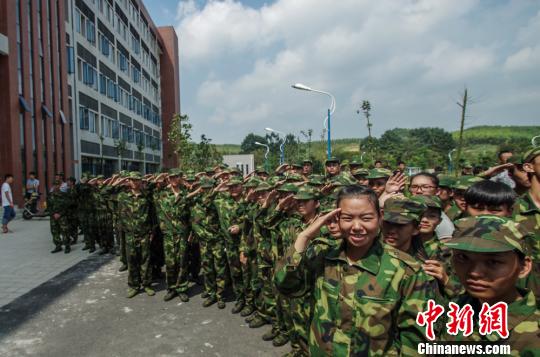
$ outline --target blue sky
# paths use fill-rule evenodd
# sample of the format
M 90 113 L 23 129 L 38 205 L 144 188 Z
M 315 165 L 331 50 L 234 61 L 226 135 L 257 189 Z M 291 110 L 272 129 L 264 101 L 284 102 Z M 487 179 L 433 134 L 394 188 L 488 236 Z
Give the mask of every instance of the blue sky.
M 329 99 L 323 95 L 291 89 L 291 84 L 299 82 L 333 93 L 337 103 L 332 125 L 333 138 L 366 137 L 365 121 L 355 112 L 362 100 L 371 100 L 375 136 L 391 128 L 436 126 L 455 131 L 459 125 L 459 107 L 455 104 L 466 86 L 472 99 L 467 125 L 531 125 L 540 122 L 540 2 L 531 0 L 498 1 L 480 0 L 306 0 L 246 1 L 144 0 L 156 25 L 174 25 L 179 36 L 182 112 L 190 116 L 195 139 L 204 133 L 216 143 L 239 143 L 250 131 L 263 135 L 265 126 L 295 134 L 311 128 L 319 137 Z

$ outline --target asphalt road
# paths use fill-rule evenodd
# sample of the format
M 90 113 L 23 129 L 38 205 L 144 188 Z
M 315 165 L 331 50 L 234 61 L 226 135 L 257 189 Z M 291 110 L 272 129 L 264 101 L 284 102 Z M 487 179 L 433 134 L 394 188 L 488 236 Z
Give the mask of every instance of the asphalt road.
M 220 311 L 215 305 L 203 309 L 199 286 L 194 285 L 191 290 L 192 297 L 189 302 L 183 303 L 177 298 L 169 302 L 161 300 L 165 293 L 163 283 L 156 285 L 157 295 L 152 297 L 141 294 L 132 299 L 126 299 L 127 279 L 126 273 L 118 273 L 119 264 L 116 257 L 92 255 L 39 286 L 0 308 L 0 356 L 204 356 L 281 356 L 289 350 L 288 346 L 276 348 L 261 339 L 262 334 L 268 330 L 269 326 L 251 330 L 240 316 L 231 314 L 233 303 L 228 303 L 226 309 Z

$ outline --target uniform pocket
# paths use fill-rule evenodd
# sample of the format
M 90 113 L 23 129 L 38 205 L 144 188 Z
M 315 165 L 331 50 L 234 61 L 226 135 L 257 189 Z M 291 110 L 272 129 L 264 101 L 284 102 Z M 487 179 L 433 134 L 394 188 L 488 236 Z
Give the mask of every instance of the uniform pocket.
M 355 325 L 361 332 L 367 335 L 372 339 L 388 339 L 393 325 L 393 312 L 397 304 L 397 300 L 368 296 L 362 296 L 356 298 L 356 310 Z

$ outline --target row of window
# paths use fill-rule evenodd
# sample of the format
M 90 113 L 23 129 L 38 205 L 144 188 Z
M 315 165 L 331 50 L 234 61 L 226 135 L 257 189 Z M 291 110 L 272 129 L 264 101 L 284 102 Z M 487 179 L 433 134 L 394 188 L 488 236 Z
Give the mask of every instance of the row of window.
M 95 30 L 96 31 L 94 22 L 89 19 L 77 9 L 75 11 L 75 25 L 76 31 L 88 40 L 91 44 L 95 46 L 96 38 Z
M 101 73 L 99 75 L 99 86 L 98 83 L 98 74 L 97 69 L 90 64 L 78 58 L 78 65 L 79 69 L 78 74 L 78 79 L 88 86 L 99 92 L 112 100 L 121 104 L 122 106 L 158 126 L 161 126 L 161 118 L 158 112 L 153 111 L 151 107 L 145 104 L 140 100 L 123 89 L 116 83 L 113 80 Z
M 101 116 L 101 131 L 98 127 L 98 113 L 82 105 L 79 108 L 79 117 L 80 129 L 94 133 L 98 133 L 105 138 L 120 139 L 124 141 L 156 150 L 161 150 L 162 144 L 161 139 L 126 125 L 104 115 Z

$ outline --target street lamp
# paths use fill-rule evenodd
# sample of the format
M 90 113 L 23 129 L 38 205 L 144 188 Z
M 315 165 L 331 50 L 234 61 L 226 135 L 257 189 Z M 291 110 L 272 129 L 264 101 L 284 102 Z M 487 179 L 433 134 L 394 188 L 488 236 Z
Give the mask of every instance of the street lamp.
M 327 156 L 329 160 L 331 156 L 331 115 L 334 113 L 336 104 L 335 102 L 335 98 L 332 94 L 328 92 L 315 89 L 300 83 L 295 83 L 297 84 L 292 85 L 292 88 L 300 90 L 309 91 L 324 94 L 330 97 L 331 101 L 330 107 L 327 112 L 327 115 L 323 124 L 324 128 L 327 129 Z
M 454 149 L 450 150 L 448 154 L 449 164 L 449 172 L 450 174 L 453 170 L 453 160 L 452 156 L 453 152 L 454 152 L 458 149 Z
M 265 170 L 269 171 L 268 170 L 268 164 L 267 160 L 270 149 L 268 145 L 259 142 L 255 142 L 255 145 L 262 146 L 266 148 L 266 151 L 264 156 L 265 160 Z
M 535 147 L 540 146 L 536 144 L 536 139 L 539 139 L 540 137 L 540 135 L 536 136 L 535 136 L 531 139 L 531 143 L 533 147 Z
M 280 132 L 282 131 L 275 130 L 271 128 L 268 127 L 264 129 L 269 132 L 274 132 L 282 135 L 280 147 L 280 165 L 284 163 L 285 162 L 284 153 L 285 134 L 286 133 Z

